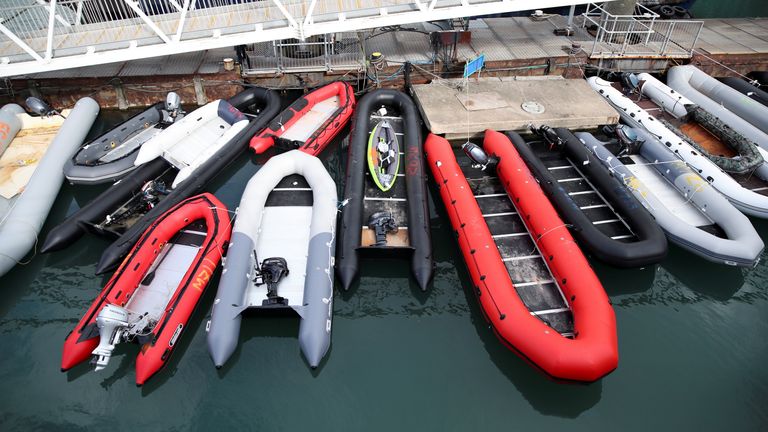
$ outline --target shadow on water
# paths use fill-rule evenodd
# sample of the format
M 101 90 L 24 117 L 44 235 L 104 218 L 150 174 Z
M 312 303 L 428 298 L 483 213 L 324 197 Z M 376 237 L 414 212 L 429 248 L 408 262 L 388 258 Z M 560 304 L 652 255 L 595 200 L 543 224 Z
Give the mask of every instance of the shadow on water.
M 469 306 L 471 319 L 479 337 L 494 364 L 515 386 L 531 405 L 535 409 L 544 415 L 568 418 L 575 418 L 598 403 L 602 395 L 602 380 L 589 384 L 561 383 L 553 380 L 527 363 L 504 345 L 496 336 L 485 319 L 479 305 L 478 300 L 466 287 L 473 286 L 468 273 L 464 266 L 457 266 L 458 274 Z
M 674 245 L 670 245 L 668 256 L 662 264 L 663 268 L 671 274 L 681 283 L 691 290 L 708 298 L 723 301 L 729 300 L 744 285 L 744 277 L 740 268 L 712 263 L 700 258 L 685 250 Z
M 658 265 L 651 265 L 643 268 L 629 269 L 622 269 L 610 266 L 592 259 L 591 264 L 601 283 L 609 296 L 615 296 L 636 294 L 648 291 L 653 285 L 655 278 Z

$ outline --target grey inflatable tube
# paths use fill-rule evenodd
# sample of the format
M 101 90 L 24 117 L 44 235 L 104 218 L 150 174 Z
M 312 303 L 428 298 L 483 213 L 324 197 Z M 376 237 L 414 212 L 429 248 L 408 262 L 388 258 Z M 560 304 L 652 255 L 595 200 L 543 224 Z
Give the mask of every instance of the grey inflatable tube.
M 335 231 L 338 199 L 335 184 L 319 159 L 297 150 L 293 150 L 270 159 L 248 182 L 240 203 L 212 312 L 207 338 L 208 349 L 216 367 L 220 368 L 230 358 L 238 343 L 242 312 L 249 307 L 259 307 L 261 304 L 249 304 L 246 297 L 248 289 L 253 286 L 252 275 L 256 262 L 253 252 L 258 244 L 261 233 L 271 229 L 290 229 L 290 227 L 261 226 L 267 198 L 272 190 L 284 177 L 294 174 L 303 175 L 312 190 L 313 200 L 308 248 L 300 253 L 307 258 L 302 305 L 292 307 L 300 316 L 299 340 L 300 348 L 310 367 L 316 368 L 329 349 L 331 340 L 331 324 L 333 305 L 333 268 L 335 245 Z M 301 272 L 300 268 L 290 272 Z
M 24 190 L 15 200 L 10 210 L 3 218 L 0 227 L 0 275 L 7 273 L 36 244 L 39 233 L 64 181 L 63 168 L 65 163 L 83 142 L 99 112 L 99 105 L 92 98 L 84 98 L 79 100 L 57 133 Z
M 699 256 L 716 263 L 749 267 L 756 265 L 764 245 L 748 218 L 731 205 L 724 197 L 682 161 L 677 158 L 667 147 L 641 128 L 631 128 L 644 142 L 640 148 L 640 156 L 646 161 L 676 189 L 723 230 L 728 238 L 718 237 L 688 223 L 677 216 L 667 207 L 666 203 L 644 184 L 616 157 L 606 148 L 605 144 L 587 132 L 575 134 L 594 155 L 618 178 L 655 218 L 671 241 Z
M 667 85 L 692 101 L 706 111 L 717 117 L 732 128 L 765 149 L 768 149 L 768 107 L 765 106 L 734 89 L 729 87 L 708 75 L 694 66 L 676 66 L 669 70 L 667 78 Z

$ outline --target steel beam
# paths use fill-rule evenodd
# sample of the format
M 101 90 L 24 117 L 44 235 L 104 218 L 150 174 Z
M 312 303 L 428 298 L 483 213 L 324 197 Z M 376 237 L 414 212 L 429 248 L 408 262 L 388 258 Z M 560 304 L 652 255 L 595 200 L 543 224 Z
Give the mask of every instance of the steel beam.
M 125 4 L 127 4 L 154 32 L 167 44 L 172 43 L 171 39 L 143 12 L 136 1 L 132 0 L 124 0 Z
M 13 32 L 4 25 L 0 19 L 0 31 L 5 35 L 12 41 L 35 59 L 37 61 L 25 62 L 34 67 L 39 67 L 40 62 L 45 62 L 44 58 L 42 57 L 27 44 L 22 40 L 16 36 Z M 11 74 L 1 75 L 0 76 L 9 76 L 14 75 L 12 72 Z M 13 68 L 13 65 L 9 66 Z
M 55 10 L 56 6 L 56 0 L 50 0 L 48 29 L 47 36 L 46 52 L 45 59 L 49 61 L 52 57 L 53 47 L 53 38 L 55 26 L 55 18 L 56 14 Z

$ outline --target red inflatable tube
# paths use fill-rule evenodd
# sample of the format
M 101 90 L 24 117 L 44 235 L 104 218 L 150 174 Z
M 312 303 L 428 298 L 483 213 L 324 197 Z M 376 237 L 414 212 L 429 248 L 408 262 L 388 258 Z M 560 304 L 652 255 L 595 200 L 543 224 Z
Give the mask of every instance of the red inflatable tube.
M 61 369 L 65 371 L 88 359 L 100 341 L 96 320 L 97 315 L 107 303 L 123 307 L 135 292 L 160 253 L 164 245 L 189 224 L 198 220 L 204 220 L 206 227 L 206 235 L 199 250 L 166 307 L 165 311 L 142 346 L 136 360 L 136 384 L 142 385 L 165 365 L 220 260 L 224 250 L 230 239 L 231 229 L 230 219 L 225 205 L 212 195 L 207 193 L 186 199 L 158 218 L 146 231 L 98 296 L 75 328 L 67 337 L 64 344 Z
M 430 133 L 424 145 L 429 166 L 438 185 L 452 225 L 457 235 L 459 245 L 476 289 L 482 309 L 498 337 L 509 347 L 530 363 L 554 379 L 566 381 L 591 382 L 599 379 L 617 368 L 618 356 L 615 315 L 602 286 L 582 253 L 534 178 L 506 136 L 500 133 L 488 130 L 485 134 L 484 145 L 486 152 L 500 159 L 496 169 L 501 181 L 530 233 L 537 243 L 542 255 L 547 258 L 549 268 L 567 299 L 574 318 L 574 339 L 566 338 L 531 314 L 517 293 L 469 185 L 456 160 L 450 145 L 445 139 Z
M 335 96 L 339 97 L 340 106 L 325 122 L 318 127 L 306 141 L 289 143 L 291 148 L 296 148 L 306 153 L 316 156 L 322 151 L 349 121 L 354 110 L 355 98 L 352 87 L 345 82 L 337 81 L 317 89 L 299 98 L 283 111 L 270 123 L 268 127 L 251 139 L 250 146 L 256 154 L 260 154 L 276 144 L 282 134 L 313 108 L 317 103 Z

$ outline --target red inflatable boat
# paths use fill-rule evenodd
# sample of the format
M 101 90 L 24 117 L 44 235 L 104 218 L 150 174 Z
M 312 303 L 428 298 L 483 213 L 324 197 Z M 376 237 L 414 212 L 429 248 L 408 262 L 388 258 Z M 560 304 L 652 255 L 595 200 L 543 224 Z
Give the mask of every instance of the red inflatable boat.
M 598 279 L 563 223 L 507 137 L 500 133 L 488 130 L 485 134 L 484 149 L 492 157 L 498 159 L 495 174 L 491 169 L 487 172 L 463 162 L 464 173 L 449 143 L 441 137 L 429 134 L 425 146 L 429 166 L 437 183 L 483 311 L 498 337 L 524 359 L 557 380 L 587 382 L 598 380 L 616 368 L 618 360 L 617 340 L 614 312 Z
M 321 152 L 349 121 L 355 106 L 355 99 L 353 89 L 349 84 L 338 81 L 319 88 L 299 98 L 283 111 L 270 123 L 268 127 L 251 139 L 250 146 L 256 154 L 260 154 L 275 145 L 291 149 L 298 149 L 306 153 L 317 156 Z
M 105 368 L 116 344 L 123 341 L 135 342 L 142 346 L 136 360 L 136 383 L 141 386 L 166 363 L 221 258 L 223 251 L 230 239 L 231 225 L 226 207 L 212 195 L 207 193 L 186 199 L 158 218 L 143 235 L 74 329 L 65 340 L 61 367 L 64 372 L 94 355 L 97 370 Z

